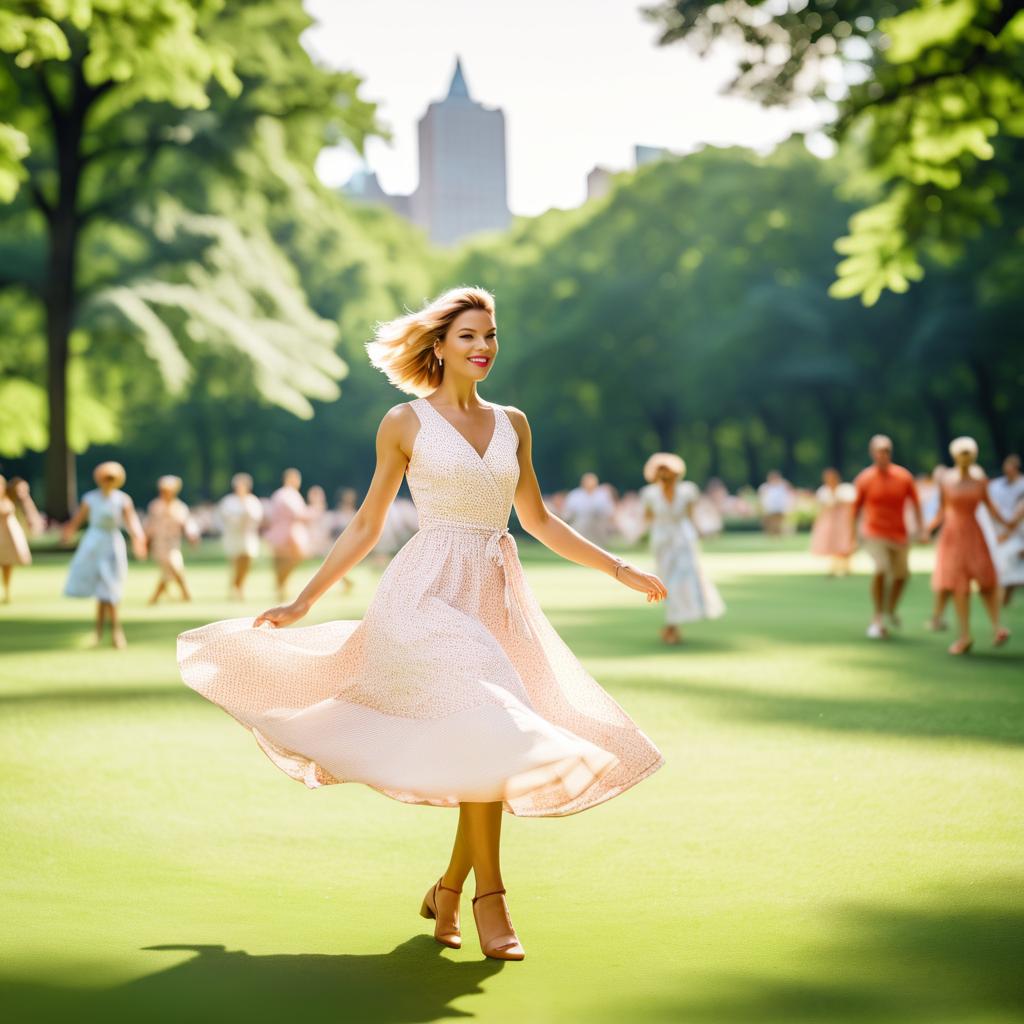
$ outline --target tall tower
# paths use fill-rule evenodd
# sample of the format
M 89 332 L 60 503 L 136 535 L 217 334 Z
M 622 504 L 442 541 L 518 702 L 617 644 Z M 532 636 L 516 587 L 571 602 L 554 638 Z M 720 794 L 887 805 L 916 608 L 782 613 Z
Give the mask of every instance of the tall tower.
M 413 218 L 426 229 L 431 241 L 446 246 L 478 231 L 507 228 L 511 219 L 507 198 L 505 124 L 503 112 L 497 108 L 488 108 L 471 98 L 461 64 L 458 58 L 447 96 L 441 102 L 432 102 L 418 124 L 420 184 L 412 197 Z

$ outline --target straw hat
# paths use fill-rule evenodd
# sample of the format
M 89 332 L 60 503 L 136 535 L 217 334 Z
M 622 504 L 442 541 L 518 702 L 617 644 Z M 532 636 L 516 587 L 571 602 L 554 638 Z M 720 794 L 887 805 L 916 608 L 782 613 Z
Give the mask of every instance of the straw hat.
M 951 456 L 955 458 L 960 452 L 966 452 L 976 459 L 978 455 L 978 447 L 977 443 L 972 437 L 964 435 L 956 438 L 951 441 L 949 445 L 949 451 Z
M 169 474 L 158 477 L 157 486 L 158 491 L 171 490 L 175 495 L 179 493 L 183 484 L 181 477 Z
M 114 477 L 115 483 L 115 487 L 119 488 L 125 483 L 126 477 L 126 472 L 122 464 L 113 460 L 100 463 L 94 469 L 93 476 L 96 483 L 99 484 L 109 477 Z
M 647 459 L 643 469 L 643 478 L 650 483 L 656 481 L 658 469 L 663 466 L 669 469 L 672 474 L 684 477 L 686 472 L 686 465 L 683 459 L 676 454 L 667 452 L 656 452 Z

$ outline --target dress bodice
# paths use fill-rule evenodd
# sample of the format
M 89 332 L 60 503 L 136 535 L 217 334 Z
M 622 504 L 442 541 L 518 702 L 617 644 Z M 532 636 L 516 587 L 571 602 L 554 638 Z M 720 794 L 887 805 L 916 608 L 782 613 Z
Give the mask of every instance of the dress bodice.
M 944 505 L 946 513 L 954 518 L 973 519 L 977 508 L 984 498 L 987 486 L 984 480 L 976 479 L 961 479 L 951 473 L 942 483 Z
M 672 497 L 667 496 L 661 483 L 657 482 L 645 486 L 641 491 L 641 499 L 645 507 L 650 509 L 653 515 L 653 526 L 658 527 L 668 527 L 675 526 L 688 520 L 688 508 L 699 499 L 699 490 L 692 481 L 680 481 L 675 484 Z
M 98 488 L 86 493 L 83 497 L 89 508 L 88 527 L 109 531 L 120 530 L 124 524 L 123 512 L 124 508 L 125 492 L 116 489 L 106 495 Z
M 494 427 L 489 443 L 482 457 L 464 436 L 423 397 L 409 403 L 420 421 L 407 471 L 407 478 L 421 528 L 431 522 L 445 521 L 472 524 L 500 529 L 507 526 L 519 477 L 518 436 L 502 406 L 493 405 Z

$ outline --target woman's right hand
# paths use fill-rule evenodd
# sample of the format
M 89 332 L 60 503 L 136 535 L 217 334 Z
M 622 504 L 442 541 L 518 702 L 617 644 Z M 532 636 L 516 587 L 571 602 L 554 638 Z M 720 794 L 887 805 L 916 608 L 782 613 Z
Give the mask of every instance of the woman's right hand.
M 257 616 L 252 624 L 254 629 L 264 623 L 268 623 L 275 628 L 286 626 L 300 619 L 306 615 L 309 609 L 307 605 L 295 601 L 290 604 L 271 608 Z

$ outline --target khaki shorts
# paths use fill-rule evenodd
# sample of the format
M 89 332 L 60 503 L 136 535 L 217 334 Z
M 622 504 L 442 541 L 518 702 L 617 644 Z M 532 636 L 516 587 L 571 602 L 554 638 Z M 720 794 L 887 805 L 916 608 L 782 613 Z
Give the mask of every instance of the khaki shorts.
M 908 558 L 909 554 L 909 543 L 893 541 L 875 537 L 863 538 L 863 547 L 874 561 L 876 573 L 886 575 L 895 580 L 904 580 L 908 578 L 909 574 Z

